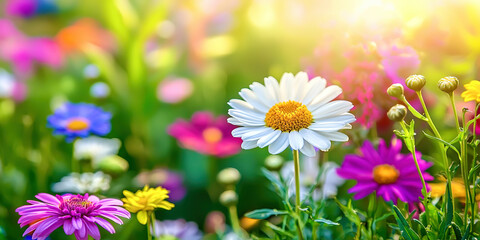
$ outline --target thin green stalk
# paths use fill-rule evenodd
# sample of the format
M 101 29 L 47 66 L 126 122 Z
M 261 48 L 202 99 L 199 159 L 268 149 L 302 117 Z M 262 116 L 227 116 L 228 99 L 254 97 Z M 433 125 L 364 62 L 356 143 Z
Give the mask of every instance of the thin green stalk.
M 148 212 L 147 213 L 147 240 L 152 240 L 151 229 L 152 225 L 151 227 L 151 219 L 150 214 L 152 213 Z
M 468 129 L 466 129 L 465 111 L 464 110 L 462 118 L 463 130 L 463 136 L 460 142 L 461 148 L 461 164 L 460 164 L 462 176 L 464 182 L 466 198 L 465 208 L 464 210 L 465 226 L 468 226 L 468 206 L 470 206 L 470 193 L 468 177 L 468 173 L 467 152 L 467 135 Z
M 472 222 L 474 217 L 476 215 L 477 210 L 475 198 L 476 194 L 476 187 L 473 187 L 472 202 L 471 201 L 472 211 Z M 473 152 L 472 167 L 476 165 L 477 164 L 476 159 L 476 148 L 478 148 L 474 145 Z M 477 123 L 476 119 L 473 123 L 473 140 L 472 138 L 473 143 L 475 143 L 476 139 L 476 121 Z M 474 116 L 474 120 L 477 116 L 477 113 L 480 106 L 480 103 L 477 103 L 475 109 Z M 477 178 L 475 175 L 474 178 L 473 177 L 472 182 L 473 186 L 475 186 L 476 178 Z
M 236 205 L 232 205 L 228 207 L 229 211 L 230 219 L 234 232 L 239 236 L 241 236 L 243 235 L 242 232 L 239 222 L 238 217 Z
M 300 171 L 299 154 L 298 150 L 293 150 L 293 154 L 294 162 L 295 173 L 296 201 L 295 209 L 297 217 L 296 222 L 297 229 L 299 240 L 304 240 L 300 222 L 301 221 L 300 210 L 301 203 L 300 200 L 300 178 L 299 180 Z
M 155 214 L 156 213 L 152 212 L 151 217 L 151 223 L 152 235 L 155 236 L 156 236 L 156 232 L 155 225 L 156 219 Z
M 455 103 L 454 98 L 454 94 L 453 92 L 450 94 L 449 95 L 452 107 L 454 114 L 456 126 L 457 131 L 459 134 L 461 130 L 460 128 L 459 119 L 458 121 L 458 116 Z
M 418 163 L 418 160 L 416 156 L 415 143 L 415 141 L 414 136 L 410 135 L 408 129 L 407 129 L 405 121 L 401 121 L 400 124 L 406 134 L 408 134 L 408 135 L 411 140 L 413 144 L 412 143 L 413 150 L 412 148 L 411 153 L 413 157 L 417 171 L 420 177 L 422 183 L 423 203 L 425 207 L 425 211 L 427 212 L 427 216 L 429 216 L 428 211 L 429 211 L 428 204 L 428 196 L 426 184 L 420 167 Z
M 312 240 L 316 240 L 317 238 L 317 232 L 316 234 L 317 226 L 318 224 L 313 223 L 312 230 Z

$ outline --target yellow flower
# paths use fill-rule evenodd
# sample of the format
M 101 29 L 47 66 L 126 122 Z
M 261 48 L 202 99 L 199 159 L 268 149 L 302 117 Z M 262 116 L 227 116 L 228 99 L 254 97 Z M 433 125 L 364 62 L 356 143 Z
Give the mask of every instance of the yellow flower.
M 452 189 L 452 197 L 457 199 L 461 202 L 465 203 L 466 199 L 465 187 L 464 182 L 461 178 L 454 178 L 452 181 L 451 185 Z M 446 187 L 446 183 L 429 183 L 431 195 L 434 198 L 443 196 L 445 193 Z M 477 194 L 476 199 L 476 201 L 480 201 L 480 194 Z M 443 182 L 446 182 L 446 179 L 442 178 L 439 179 Z
M 129 212 L 133 213 L 137 213 L 137 217 L 138 221 L 142 224 L 146 224 L 148 219 L 156 208 L 162 208 L 168 210 L 172 209 L 174 206 L 174 204 L 167 201 L 169 191 L 161 187 L 153 188 L 149 188 L 147 184 L 142 190 L 138 190 L 135 194 L 126 190 L 122 191 L 126 198 L 122 198 L 123 203 L 124 201 L 124 206 Z
M 464 99 L 465 103 L 466 102 L 474 100 L 477 102 L 480 102 L 480 81 L 474 80 L 469 83 L 464 85 L 464 87 L 467 89 L 461 95 Z

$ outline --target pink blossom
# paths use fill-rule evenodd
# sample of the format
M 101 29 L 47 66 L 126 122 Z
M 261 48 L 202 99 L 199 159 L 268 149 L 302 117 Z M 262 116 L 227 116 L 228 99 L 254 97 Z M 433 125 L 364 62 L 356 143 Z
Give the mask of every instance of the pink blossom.
M 191 95 L 193 91 L 193 85 L 189 79 L 183 78 L 168 78 L 159 83 L 157 90 L 157 98 L 162 101 L 168 103 L 177 103 L 182 101 Z

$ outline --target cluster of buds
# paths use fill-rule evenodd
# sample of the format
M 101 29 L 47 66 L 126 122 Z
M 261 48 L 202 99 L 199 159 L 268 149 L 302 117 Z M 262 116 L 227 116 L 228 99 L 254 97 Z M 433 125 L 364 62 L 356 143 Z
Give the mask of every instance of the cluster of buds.
M 414 114 L 418 116 L 422 115 L 416 111 L 408 102 L 405 97 L 404 92 L 404 88 L 402 84 L 397 83 L 391 85 L 387 90 L 387 94 L 400 100 L 408 106 L 410 110 L 414 111 Z M 424 76 L 420 75 L 411 75 L 405 80 L 405 84 L 409 89 L 414 90 L 421 98 L 421 91 L 426 84 L 426 80 Z M 456 77 L 448 76 L 443 78 L 438 81 L 438 88 L 442 91 L 451 95 L 452 95 L 454 91 L 459 86 L 459 81 Z M 407 113 L 407 109 L 404 105 L 398 104 L 390 109 L 387 113 L 388 118 L 393 121 L 403 121 Z

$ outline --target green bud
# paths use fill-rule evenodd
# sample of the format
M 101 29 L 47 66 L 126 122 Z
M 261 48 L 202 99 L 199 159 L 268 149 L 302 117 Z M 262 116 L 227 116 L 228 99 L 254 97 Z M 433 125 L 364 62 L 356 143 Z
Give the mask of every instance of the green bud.
M 221 194 L 219 199 L 221 204 L 227 207 L 233 206 L 237 204 L 238 202 L 238 196 L 236 192 L 232 190 L 227 190 Z
M 225 185 L 235 185 L 240 180 L 241 176 L 238 170 L 234 168 L 227 168 L 220 171 L 217 176 L 217 181 L 222 184 Z
M 405 82 L 406 82 L 407 87 L 415 91 L 419 91 L 425 86 L 426 82 L 425 77 L 421 75 L 412 75 L 408 77 Z
M 282 167 L 284 163 L 284 158 L 278 155 L 270 155 L 265 159 L 265 163 L 264 163 L 267 169 L 271 171 L 279 171 Z
M 459 80 L 455 77 L 451 76 L 447 76 L 439 80 L 438 84 L 438 88 L 442 91 L 447 93 L 450 94 L 455 90 L 456 90 L 459 84 Z
M 116 155 L 112 155 L 104 158 L 98 162 L 96 167 L 97 167 L 101 170 L 108 173 L 113 173 L 115 174 L 122 173 L 128 170 L 129 166 L 128 162 L 124 159 Z
M 390 108 L 390 109 L 387 113 L 388 118 L 393 121 L 398 121 L 396 122 L 402 121 L 405 117 L 407 113 L 407 110 L 405 106 L 400 104 L 397 104 Z
M 387 94 L 393 97 L 400 98 L 404 95 L 404 89 L 402 84 L 396 83 L 397 84 L 392 84 L 387 90 Z

